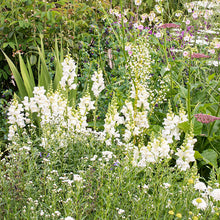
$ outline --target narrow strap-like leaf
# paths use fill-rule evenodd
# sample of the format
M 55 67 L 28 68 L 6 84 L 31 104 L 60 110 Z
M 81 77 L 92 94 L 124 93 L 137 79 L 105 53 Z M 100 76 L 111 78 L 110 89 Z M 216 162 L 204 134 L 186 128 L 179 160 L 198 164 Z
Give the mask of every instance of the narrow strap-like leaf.
M 2 51 L 2 52 L 6 58 L 7 61 L 14 77 L 16 83 L 19 91 L 19 94 L 22 99 L 26 96 L 27 96 L 27 92 L 24 84 L 24 81 L 23 81 L 21 76 L 17 69 L 13 63 L 7 55 Z

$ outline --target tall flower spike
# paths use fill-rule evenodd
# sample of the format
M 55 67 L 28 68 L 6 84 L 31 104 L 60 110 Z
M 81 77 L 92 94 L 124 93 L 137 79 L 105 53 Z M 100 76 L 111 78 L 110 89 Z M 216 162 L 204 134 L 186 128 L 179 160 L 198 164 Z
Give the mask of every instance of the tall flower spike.
M 67 89 L 74 90 L 76 89 L 77 85 L 75 83 L 75 77 L 77 77 L 76 70 L 76 65 L 74 60 L 69 57 L 68 57 L 66 58 L 65 58 L 62 64 L 63 68 L 63 75 L 60 81 L 61 88 L 65 90 Z
M 91 79 L 93 81 L 92 90 L 96 98 L 98 97 L 101 92 L 105 87 L 104 82 L 102 71 L 103 70 L 97 70 L 99 71 L 95 71 L 94 74 Z

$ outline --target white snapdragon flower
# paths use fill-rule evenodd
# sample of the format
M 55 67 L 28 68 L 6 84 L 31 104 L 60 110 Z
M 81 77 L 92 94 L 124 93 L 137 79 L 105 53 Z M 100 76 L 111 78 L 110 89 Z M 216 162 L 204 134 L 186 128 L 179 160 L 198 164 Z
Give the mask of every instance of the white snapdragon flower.
M 136 90 L 133 84 L 132 85 L 131 95 L 130 97 L 135 99 L 136 97 L 137 99 L 137 107 L 141 108 L 142 106 L 144 110 L 148 110 L 150 109 L 148 100 L 149 98 L 149 94 L 146 89 L 144 85 L 140 83 L 136 83 Z M 137 94 L 137 98 L 136 96 Z
M 87 114 L 87 112 L 93 109 L 95 109 L 94 102 L 96 101 L 91 101 L 91 98 L 89 94 L 86 94 L 86 95 L 81 98 L 80 97 L 79 110 L 82 116 Z
M 61 88 L 65 90 L 68 88 L 71 90 L 75 90 L 77 86 L 74 82 L 75 82 L 75 77 L 77 77 L 76 71 L 76 67 L 77 67 L 74 60 L 68 57 L 69 58 L 65 58 L 62 64 L 63 68 L 63 75 L 60 81 Z
M 142 146 L 139 151 L 137 147 L 133 149 L 133 163 L 132 161 L 133 166 L 144 167 L 146 167 L 146 164 L 149 163 L 155 163 L 159 161 L 159 159 L 169 158 L 170 147 L 166 140 L 161 137 L 157 137 L 159 138 L 154 138 L 153 141 L 149 142 L 147 146 Z
M 195 151 L 193 149 L 194 145 L 197 140 L 195 139 L 193 139 L 193 135 L 192 134 L 188 134 L 185 139 L 183 144 L 177 151 L 175 155 L 177 155 L 179 157 L 176 162 L 177 167 L 181 170 L 184 171 L 190 168 L 189 163 L 195 161 L 195 159 L 194 155 Z
M 173 137 L 176 140 L 180 140 L 181 131 L 180 130 L 178 126 L 179 124 L 184 122 L 188 120 L 187 116 L 184 110 L 182 109 L 180 109 L 179 114 L 179 116 L 174 114 L 174 113 L 170 111 L 167 115 L 167 116 L 164 120 L 163 124 L 164 126 L 164 130 L 162 131 L 162 135 L 169 143 L 173 143 Z
M 92 90 L 96 98 L 97 98 L 103 89 L 105 88 L 103 75 L 102 72 L 102 70 L 97 71 L 99 72 L 95 71 L 94 74 L 91 79 L 93 81 Z
M 106 115 L 104 127 L 104 133 L 107 139 L 106 142 L 107 145 L 111 145 L 111 141 L 113 137 L 114 139 L 114 140 L 118 141 L 118 139 L 120 136 L 119 132 L 116 129 L 117 126 L 124 123 L 124 121 L 123 117 L 119 116 L 119 114 L 117 111 L 117 101 L 115 96 L 114 96 L 110 105 L 109 106 L 108 111 Z

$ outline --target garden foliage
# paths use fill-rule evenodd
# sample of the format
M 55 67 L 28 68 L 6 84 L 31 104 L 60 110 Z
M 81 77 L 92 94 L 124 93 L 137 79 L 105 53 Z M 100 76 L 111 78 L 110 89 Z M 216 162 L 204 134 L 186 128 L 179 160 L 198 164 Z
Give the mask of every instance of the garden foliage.
M 218 15 L 220 4 L 217 0 L 209 1 L 179 2 L 172 8 L 173 1 L 146 1 L 142 0 L 122 1 L 90 1 L 86 2 L 82 1 L 61 1 L 57 2 L 31 1 L 13 2 L 12 6 L 3 1 L 4 22 L 3 31 L 10 32 L 10 28 L 14 28 L 11 37 L 5 35 L 2 46 L 4 56 L 12 73 L 17 90 L 12 100 L 8 102 L 12 89 L 1 94 L 7 97 L 1 101 L 1 110 L 7 106 L 7 113 L 1 112 L 1 125 L 6 127 L 0 131 L 3 138 L 0 169 L 1 191 L 1 216 L 5 219 L 175 219 L 218 219 L 220 214 L 220 171 L 219 86 L 219 57 L 220 47 Z M 26 16 L 23 22 L 9 20 L 12 16 Z M 15 60 L 8 53 L 9 47 L 17 50 Z M 23 15 L 18 14 L 19 10 L 24 11 Z

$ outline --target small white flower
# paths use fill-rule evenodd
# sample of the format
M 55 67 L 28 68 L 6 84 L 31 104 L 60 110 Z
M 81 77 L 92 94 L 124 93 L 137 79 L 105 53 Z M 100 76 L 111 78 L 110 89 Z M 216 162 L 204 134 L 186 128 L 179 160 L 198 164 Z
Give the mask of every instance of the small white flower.
M 154 35 L 158 38 L 160 38 L 162 36 L 160 32 L 158 32 Z
M 83 178 L 81 177 L 79 176 L 81 175 L 75 174 L 73 176 L 74 181 L 78 182 L 82 182 Z
M 75 219 L 69 216 L 64 219 L 65 220 L 75 220 Z
M 194 12 L 192 16 L 193 16 L 194 19 L 197 19 L 198 17 L 198 13 L 196 12 Z
M 206 189 L 206 185 L 202 182 L 198 181 L 194 186 L 194 188 L 201 191 L 205 191 Z
M 44 211 L 42 209 L 40 212 L 40 216 L 43 216 L 44 215 Z
M 163 183 L 163 184 L 165 188 L 169 188 L 171 185 L 168 183 Z
M 118 209 L 118 214 L 120 215 L 124 213 L 126 211 L 122 209 Z
M 201 198 L 197 198 L 193 200 L 192 203 L 192 204 L 198 208 L 199 209 L 205 210 L 207 207 L 207 203 Z
M 210 194 L 213 198 L 215 201 L 220 201 L 220 189 L 214 189 Z
M 143 0 L 135 0 L 135 5 L 139 6 L 140 4 L 141 6 L 142 1 Z

